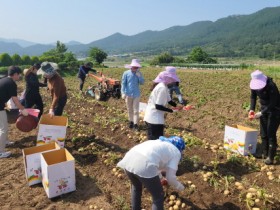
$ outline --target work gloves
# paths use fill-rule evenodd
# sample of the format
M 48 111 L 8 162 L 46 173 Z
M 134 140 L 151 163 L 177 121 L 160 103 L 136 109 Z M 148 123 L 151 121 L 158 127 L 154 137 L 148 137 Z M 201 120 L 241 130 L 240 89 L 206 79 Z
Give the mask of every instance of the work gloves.
M 260 118 L 262 115 L 262 113 L 261 112 L 257 112 L 254 117 L 256 119 Z
M 28 112 L 26 109 L 24 109 L 19 112 L 24 116 L 28 116 L 29 113 Z
M 262 115 L 262 113 L 260 112 L 255 113 L 253 110 L 250 110 L 248 114 L 248 118 L 251 119 L 259 119 Z
M 54 110 L 53 109 L 49 109 L 49 114 L 51 118 L 54 116 Z

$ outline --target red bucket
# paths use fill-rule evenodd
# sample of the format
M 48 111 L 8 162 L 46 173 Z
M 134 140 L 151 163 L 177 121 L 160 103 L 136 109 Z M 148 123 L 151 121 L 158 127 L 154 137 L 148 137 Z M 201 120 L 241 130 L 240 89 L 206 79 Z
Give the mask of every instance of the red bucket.
M 38 117 L 38 116 L 40 112 L 40 110 L 38 109 L 26 108 L 26 109 L 28 112 L 28 114 L 33 116 Z

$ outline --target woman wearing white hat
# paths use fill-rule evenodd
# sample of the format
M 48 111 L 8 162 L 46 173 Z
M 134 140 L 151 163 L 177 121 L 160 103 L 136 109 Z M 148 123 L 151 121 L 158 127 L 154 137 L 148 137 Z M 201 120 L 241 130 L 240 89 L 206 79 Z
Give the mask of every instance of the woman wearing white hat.
M 256 69 L 251 75 L 250 87 L 251 91 L 251 99 L 249 115 L 248 116 L 249 118 L 260 119 L 260 133 L 262 141 L 262 152 L 261 157 L 267 157 L 264 163 L 268 165 L 273 164 L 274 158 L 276 154 L 277 144 L 277 140 L 276 133 L 279 126 L 280 120 L 280 98 L 279 91 L 276 85 L 271 78 L 266 76 L 260 71 Z M 261 107 L 261 112 L 254 113 L 255 110 L 257 97 L 259 98 Z
M 121 88 L 122 98 L 125 99 L 128 112 L 129 124 L 129 128 L 133 128 L 137 130 L 138 130 L 139 113 L 140 91 L 139 85 L 145 84 L 144 83 L 144 79 L 141 72 L 140 71 L 141 66 L 138 60 L 137 59 L 133 59 L 131 63 L 132 64 L 126 64 L 125 67 L 130 69 L 128 70 L 123 73 L 122 80 L 122 84 Z

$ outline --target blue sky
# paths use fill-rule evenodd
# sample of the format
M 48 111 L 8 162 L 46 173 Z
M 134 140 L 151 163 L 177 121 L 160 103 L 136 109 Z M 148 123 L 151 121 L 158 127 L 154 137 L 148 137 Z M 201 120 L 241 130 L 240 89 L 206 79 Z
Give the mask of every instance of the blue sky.
M 170 27 L 178 25 L 183 26 L 199 21 L 208 20 L 215 21 L 220 18 L 226 17 L 230 15 L 244 15 L 251 14 L 267 7 L 273 7 L 280 6 L 280 0 L 43 0 L 0 0 L 0 38 L 15 39 L 23 39 L 29 41 L 45 44 L 60 41 L 64 43 L 74 40 L 84 43 L 88 43 L 111 35 L 117 32 L 127 35 L 133 35 L 148 30 L 160 31 Z

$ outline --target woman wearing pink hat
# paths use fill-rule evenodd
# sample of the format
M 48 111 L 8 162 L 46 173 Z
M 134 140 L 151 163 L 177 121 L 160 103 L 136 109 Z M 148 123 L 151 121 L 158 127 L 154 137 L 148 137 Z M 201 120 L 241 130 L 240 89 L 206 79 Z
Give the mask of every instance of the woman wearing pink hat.
M 159 136 L 164 136 L 164 114 L 167 112 L 173 113 L 173 110 L 166 107 L 165 107 L 167 103 L 176 108 L 176 104 L 173 100 L 172 102 L 167 85 L 169 84 L 177 81 L 178 78 L 176 74 L 165 71 L 159 73 L 159 74 L 153 82 L 155 83 L 155 86 L 150 95 L 145 113 L 144 120 L 146 123 L 148 128 L 147 131 L 147 136 L 149 140 L 154 140 L 159 138 Z M 178 107 L 181 108 L 183 107 Z
M 262 141 L 262 152 L 261 156 L 256 157 L 265 157 L 265 164 L 269 165 L 273 163 L 274 158 L 276 154 L 277 144 L 277 139 L 276 134 L 279 126 L 280 120 L 280 98 L 279 91 L 276 85 L 271 78 L 266 76 L 260 71 L 256 69 L 251 75 L 250 87 L 251 91 L 251 101 L 250 105 L 249 118 L 260 119 L 260 133 Z M 255 114 L 254 112 L 255 110 L 257 97 L 259 98 L 261 111 Z

